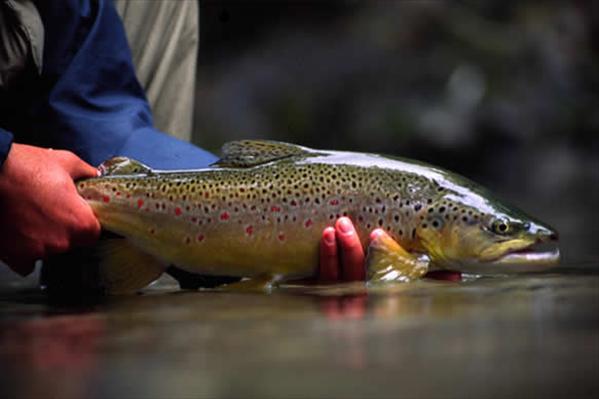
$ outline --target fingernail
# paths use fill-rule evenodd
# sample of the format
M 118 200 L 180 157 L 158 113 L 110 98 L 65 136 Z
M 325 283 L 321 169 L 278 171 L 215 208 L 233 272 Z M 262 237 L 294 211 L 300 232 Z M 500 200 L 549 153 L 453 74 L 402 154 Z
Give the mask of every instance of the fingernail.
M 326 244 L 331 245 L 335 244 L 335 232 L 334 228 L 330 227 L 329 227 L 325 229 L 323 234 L 323 238 Z
M 384 234 L 385 234 L 383 230 L 378 228 L 374 230 L 373 230 L 370 235 L 371 240 L 380 237 Z
M 343 217 L 338 220 L 338 226 L 340 231 L 344 234 L 349 234 L 353 233 L 353 226 L 351 222 L 348 218 L 344 217 Z

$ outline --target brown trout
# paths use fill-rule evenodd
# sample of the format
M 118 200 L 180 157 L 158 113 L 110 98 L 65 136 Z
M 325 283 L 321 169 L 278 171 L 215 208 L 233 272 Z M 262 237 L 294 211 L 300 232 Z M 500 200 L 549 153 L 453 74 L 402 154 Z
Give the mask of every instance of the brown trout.
M 410 160 L 363 153 L 316 150 L 291 144 L 267 141 L 238 141 L 225 144 L 221 161 L 203 170 L 157 171 L 130 159 L 119 157 L 105 162 L 101 167 L 102 176 L 78 182 L 78 191 L 91 205 L 103 228 L 125 238 L 105 244 L 101 273 L 107 291 L 117 293 L 138 290 L 156 279 L 169 263 L 196 274 L 247 277 L 265 283 L 311 276 L 317 271 L 319 241 L 323 230 L 341 216 L 347 216 L 354 222 L 362 244 L 368 247 L 367 267 L 370 280 L 395 281 L 410 281 L 435 268 L 477 273 L 497 273 L 538 270 L 558 263 L 559 249 L 539 250 L 537 244 L 557 240 L 557 235 L 553 229 L 515 209 L 499 203 L 483 188 L 465 178 L 433 166 Z M 368 243 L 369 232 L 376 228 L 384 229 L 393 240 L 383 237 Z

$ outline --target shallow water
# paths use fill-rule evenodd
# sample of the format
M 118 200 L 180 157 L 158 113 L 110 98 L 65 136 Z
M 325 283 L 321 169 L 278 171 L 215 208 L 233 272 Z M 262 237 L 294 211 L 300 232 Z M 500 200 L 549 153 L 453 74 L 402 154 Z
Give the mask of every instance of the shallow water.
M 4 284 L 0 296 L 0 369 L 0 397 L 273 397 L 597 397 L 599 389 L 599 269 L 587 264 L 558 273 L 489 278 L 453 283 L 426 280 L 408 284 L 374 287 L 367 290 L 360 284 L 329 287 L 288 286 L 269 295 L 181 291 L 169 282 L 148 289 L 144 295 L 112 299 L 84 306 L 50 303 L 39 290 Z

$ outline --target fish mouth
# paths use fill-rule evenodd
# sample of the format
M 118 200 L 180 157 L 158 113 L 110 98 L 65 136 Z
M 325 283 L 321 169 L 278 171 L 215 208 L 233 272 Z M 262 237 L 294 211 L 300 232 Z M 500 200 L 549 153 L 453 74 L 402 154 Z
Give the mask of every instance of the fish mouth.
M 465 273 L 471 273 L 483 275 L 490 275 L 541 272 L 551 269 L 559 265 L 560 259 L 560 251 L 555 243 L 543 241 L 538 241 L 522 247 L 509 250 L 503 254 L 495 258 L 486 260 L 481 259 L 462 262 L 453 268 Z
M 560 252 L 558 247 L 547 251 L 541 251 L 525 250 L 508 254 L 490 263 L 497 264 L 522 264 L 540 266 L 553 266 L 558 264 L 560 259 Z
M 544 242 L 538 241 L 526 247 L 511 251 L 501 256 L 496 259 L 484 262 L 484 266 L 490 268 L 497 267 L 497 271 L 506 272 L 527 272 L 542 271 L 559 265 L 561 255 L 557 244 L 552 242 Z

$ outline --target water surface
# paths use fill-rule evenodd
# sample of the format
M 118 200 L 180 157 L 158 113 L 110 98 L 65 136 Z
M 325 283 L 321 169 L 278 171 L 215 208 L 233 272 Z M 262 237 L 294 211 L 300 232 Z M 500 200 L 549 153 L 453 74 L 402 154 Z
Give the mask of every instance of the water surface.
M 269 295 L 200 291 L 181 291 L 169 282 L 150 288 L 142 295 L 76 306 L 49 302 L 39 290 L 4 285 L 0 299 L 1 324 L 0 335 L 1 397 L 275 397 L 478 397 L 596 397 L 599 392 L 599 273 L 587 265 L 579 271 L 573 270 L 549 274 L 482 279 L 455 283 L 427 280 L 414 283 L 365 289 L 360 284 L 325 287 L 288 286 Z

